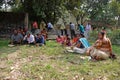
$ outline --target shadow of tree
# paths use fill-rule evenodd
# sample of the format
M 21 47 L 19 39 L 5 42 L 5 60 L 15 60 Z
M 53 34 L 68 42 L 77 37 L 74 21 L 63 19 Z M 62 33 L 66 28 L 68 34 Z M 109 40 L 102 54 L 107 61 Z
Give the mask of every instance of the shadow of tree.
M 9 40 L 0 39 L 0 58 L 5 57 L 9 54 L 15 52 L 20 48 L 16 46 L 14 47 L 8 47 Z

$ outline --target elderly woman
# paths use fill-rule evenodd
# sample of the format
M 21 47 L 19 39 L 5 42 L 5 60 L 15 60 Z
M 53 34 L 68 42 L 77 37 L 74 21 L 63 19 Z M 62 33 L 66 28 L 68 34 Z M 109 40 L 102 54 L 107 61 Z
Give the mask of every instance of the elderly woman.
M 112 48 L 110 39 L 106 37 L 106 33 L 104 32 L 100 32 L 98 35 L 98 39 L 95 43 L 87 52 L 88 55 L 92 57 L 92 59 L 99 60 L 103 60 L 107 59 L 112 56 L 113 56 L 112 52 Z

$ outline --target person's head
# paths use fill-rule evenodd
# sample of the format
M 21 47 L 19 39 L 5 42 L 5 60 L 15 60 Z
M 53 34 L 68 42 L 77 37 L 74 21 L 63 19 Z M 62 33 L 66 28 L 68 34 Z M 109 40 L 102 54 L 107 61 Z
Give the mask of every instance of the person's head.
M 105 32 L 100 32 L 98 35 L 99 40 L 100 39 L 103 39 L 105 35 Z
M 43 27 L 43 31 L 46 31 L 45 27 L 44 29 Z
M 66 34 L 66 37 L 69 37 L 69 34 Z
M 89 25 L 90 25 L 89 21 L 88 24 Z
M 80 36 L 80 34 L 76 34 L 76 37 L 79 38 Z
M 79 24 L 82 25 L 83 25 L 83 23 Z
M 60 34 L 59 36 L 58 34 L 58 38 L 61 38 Z
M 28 31 L 27 33 L 27 37 L 30 37 L 31 33 L 31 32 Z
M 66 43 L 70 43 L 70 38 L 67 38 Z
M 69 23 L 72 24 L 72 22 Z
M 37 37 L 41 38 L 39 37 L 42 37 L 42 35 L 43 34 L 39 33 L 38 32 Z
M 18 33 L 18 31 L 16 30 L 14 30 L 14 35 L 17 35 Z
M 83 33 L 81 33 L 80 36 L 82 38 L 84 38 L 85 37 Z

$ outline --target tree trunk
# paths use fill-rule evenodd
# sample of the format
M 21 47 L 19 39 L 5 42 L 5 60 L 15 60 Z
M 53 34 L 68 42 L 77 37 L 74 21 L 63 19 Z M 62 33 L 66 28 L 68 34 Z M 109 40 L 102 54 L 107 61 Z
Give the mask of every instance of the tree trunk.
M 29 16 L 27 12 L 25 15 L 24 25 L 25 23 L 25 28 L 29 29 L 28 28 L 29 20 Z
M 83 14 L 81 17 L 81 24 L 83 24 Z
M 120 14 L 118 17 L 118 28 L 120 28 Z

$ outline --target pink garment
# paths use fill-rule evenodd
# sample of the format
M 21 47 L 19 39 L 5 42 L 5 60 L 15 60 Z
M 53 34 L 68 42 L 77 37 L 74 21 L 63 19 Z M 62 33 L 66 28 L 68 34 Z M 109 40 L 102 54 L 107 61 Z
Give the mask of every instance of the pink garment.
M 56 41 L 61 44 L 63 43 L 63 42 L 62 38 L 56 38 Z
M 38 28 L 38 25 L 36 21 L 33 23 L 33 27 L 35 28 Z

